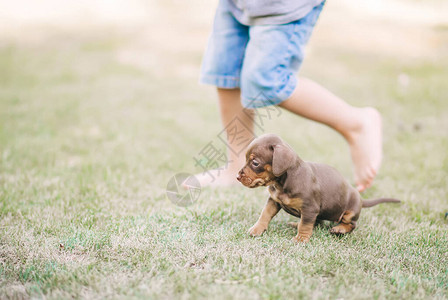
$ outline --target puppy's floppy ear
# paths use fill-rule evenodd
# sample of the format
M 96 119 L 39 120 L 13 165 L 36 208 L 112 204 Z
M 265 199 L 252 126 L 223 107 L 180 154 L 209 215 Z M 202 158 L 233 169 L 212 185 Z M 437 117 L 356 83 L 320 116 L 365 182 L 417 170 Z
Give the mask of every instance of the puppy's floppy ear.
M 280 144 L 278 145 L 273 145 L 273 151 L 272 168 L 273 174 L 277 177 L 281 176 L 283 174 L 294 164 L 296 155 L 295 154 L 293 150 L 286 145 Z

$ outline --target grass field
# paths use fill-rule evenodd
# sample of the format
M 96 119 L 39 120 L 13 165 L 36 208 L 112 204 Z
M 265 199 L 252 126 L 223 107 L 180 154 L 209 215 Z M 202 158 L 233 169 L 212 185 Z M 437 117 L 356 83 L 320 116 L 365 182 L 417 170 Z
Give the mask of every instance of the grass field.
M 415 19 L 398 19 L 347 10 L 337 2 L 329 3 L 310 43 L 301 74 L 321 83 L 354 105 L 378 107 L 384 118 L 384 161 L 374 186 L 365 193 L 365 197 L 393 196 L 403 200 L 403 205 L 382 205 L 363 211 L 357 229 L 348 236 L 336 237 L 329 234 L 329 224 L 317 227 L 310 243 L 297 246 L 290 241 L 296 232 L 285 223 L 295 219 L 282 211 L 272 222 L 268 232 L 259 238 L 249 238 L 247 231 L 257 219 L 266 199 L 266 190 L 250 190 L 243 187 L 215 190 L 203 188 L 199 201 L 185 208 L 174 205 L 166 198 L 165 189 L 170 178 L 180 172 L 199 172 L 193 159 L 210 141 L 224 149 L 217 136 L 221 131 L 214 88 L 197 85 L 200 62 L 213 14 L 213 3 L 205 5 L 208 11 L 197 17 L 188 14 L 203 7 L 204 1 L 193 1 L 191 6 L 177 1 L 175 7 L 159 3 L 155 9 L 157 17 L 142 25 L 122 26 L 107 23 L 57 26 L 43 23 L 4 28 L 0 33 L 0 298 L 59 298 L 230 299 L 409 299 L 448 299 L 448 221 L 443 217 L 448 207 L 448 23 Z M 274 117 L 257 132 L 276 132 L 292 145 L 302 158 L 334 165 L 348 178 L 353 178 L 348 149 L 343 139 L 328 128 L 284 112 Z

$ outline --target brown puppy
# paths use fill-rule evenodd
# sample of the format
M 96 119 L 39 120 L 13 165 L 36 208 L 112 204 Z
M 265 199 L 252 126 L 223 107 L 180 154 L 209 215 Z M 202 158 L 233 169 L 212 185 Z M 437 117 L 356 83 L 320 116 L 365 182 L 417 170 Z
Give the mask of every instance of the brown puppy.
M 288 213 L 301 218 L 298 227 L 298 235 L 292 239 L 297 242 L 309 242 L 316 220 L 327 220 L 339 223 L 331 229 L 331 233 L 342 234 L 351 232 L 355 227 L 361 211 L 362 207 L 370 207 L 383 202 L 400 202 L 399 200 L 387 198 L 362 201 L 359 192 L 348 183 L 337 170 L 327 165 L 302 161 L 296 154 L 281 138 L 273 134 L 266 134 L 257 138 L 249 145 L 246 155 L 246 164 L 240 171 L 237 178 L 243 185 L 252 188 L 260 186 L 268 186 L 270 196 L 258 220 L 248 233 L 253 236 L 260 236 L 267 228 L 270 221 L 282 208 Z

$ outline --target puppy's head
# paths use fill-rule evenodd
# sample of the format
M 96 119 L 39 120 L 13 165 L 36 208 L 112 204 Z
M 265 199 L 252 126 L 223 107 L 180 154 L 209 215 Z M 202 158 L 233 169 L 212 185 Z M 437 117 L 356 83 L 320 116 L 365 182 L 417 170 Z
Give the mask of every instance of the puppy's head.
M 272 134 L 265 134 L 253 140 L 249 146 L 246 155 L 246 164 L 239 172 L 237 178 L 243 185 L 252 188 L 260 186 L 266 186 L 272 184 L 276 181 L 276 178 L 281 176 L 292 166 L 296 163 L 297 156 L 291 148 L 276 135 Z

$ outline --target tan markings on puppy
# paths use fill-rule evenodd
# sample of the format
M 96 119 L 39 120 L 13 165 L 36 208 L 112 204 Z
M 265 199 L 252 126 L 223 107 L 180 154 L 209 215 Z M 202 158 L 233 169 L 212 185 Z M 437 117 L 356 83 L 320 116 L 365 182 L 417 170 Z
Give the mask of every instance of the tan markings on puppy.
M 249 166 L 243 167 L 243 171 L 246 177 L 250 179 L 249 187 L 255 187 L 269 184 L 270 183 L 275 179 L 275 177 L 272 173 L 272 167 L 268 164 L 264 166 L 264 171 L 258 174 L 254 171 Z M 251 157 L 254 155 L 252 154 L 249 156 Z M 254 158 L 249 158 L 252 159 Z
M 246 161 L 248 161 L 255 158 L 255 155 L 251 153 L 252 151 L 252 149 L 248 149 L 250 150 L 247 150 L 246 155 Z
M 263 234 L 263 232 L 267 230 L 269 224 L 273 217 L 277 214 L 280 209 L 280 207 L 270 198 L 269 198 L 258 220 L 254 226 L 249 229 L 249 234 L 252 236 L 259 236 Z
M 269 191 L 270 194 L 273 199 L 277 202 L 292 208 L 296 210 L 301 210 L 303 203 L 303 199 L 302 199 L 298 197 L 289 197 L 278 184 L 273 184 L 275 185 L 270 186 Z
M 267 230 L 267 226 L 261 225 L 263 224 L 256 223 L 248 231 L 251 236 L 255 237 L 260 236 Z
M 334 234 L 343 234 L 350 233 L 356 226 L 356 221 L 351 220 L 356 216 L 354 212 L 350 210 L 346 210 L 348 211 L 344 211 L 344 212 L 340 219 L 340 224 L 339 224 L 331 229 L 330 232 Z
M 309 241 L 313 231 L 314 224 L 312 223 L 303 223 L 303 221 L 301 220 L 298 226 L 298 234 L 293 239 L 294 242 L 301 242 L 305 243 Z
M 255 178 L 250 185 L 250 187 L 254 187 L 263 185 L 263 179 L 261 178 Z
M 331 228 L 330 232 L 334 234 L 345 234 L 350 232 L 354 229 L 353 225 L 349 224 L 344 224 L 342 223 L 338 225 L 332 228 Z
M 284 193 L 283 192 L 278 184 L 273 184 L 275 185 L 270 186 L 268 190 L 270 194 L 271 197 L 277 202 L 281 202 L 280 199 L 280 195 Z
M 342 218 L 341 222 L 345 224 L 347 224 L 351 223 L 353 218 L 355 215 L 356 214 L 352 211 L 350 210 L 346 210 L 348 211 L 345 211 L 342 217 Z
M 300 198 L 295 198 L 285 197 L 285 200 L 281 202 L 283 202 L 286 205 L 297 210 L 301 210 L 303 204 L 303 200 Z
M 258 223 L 265 224 L 267 225 L 271 220 L 278 212 L 280 209 L 280 208 L 272 199 L 268 199 L 268 201 L 262 212 L 260 217 L 259 218 Z

